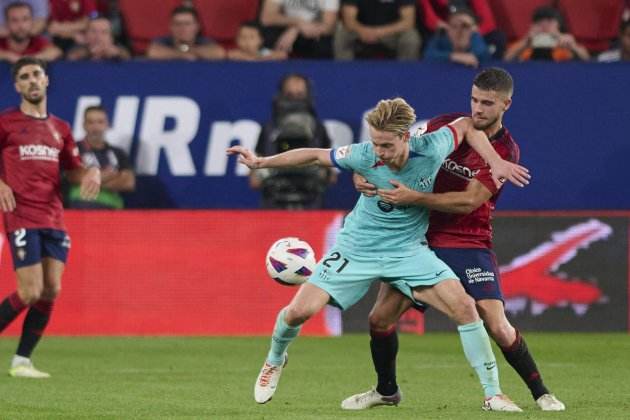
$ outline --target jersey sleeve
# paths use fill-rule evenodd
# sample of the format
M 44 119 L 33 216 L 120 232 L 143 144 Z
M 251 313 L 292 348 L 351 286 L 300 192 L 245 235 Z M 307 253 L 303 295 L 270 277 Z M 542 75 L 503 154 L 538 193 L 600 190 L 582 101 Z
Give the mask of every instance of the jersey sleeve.
M 412 137 L 410 141 L 410 146 L 412 151 L 423 155 L 428 155 L 434 157 L 440 161 L 444 160 L 447 156 L 455 150 L 459 144 L 456 131 L 451 127 L 447 125 L 435 131 L 421 135 Z
M 489 167 L 490 166 L 486 165 L 479 170 L 474 179 L 475 179 L 484 185 L 494 196 L 499 190 L 494 181 Z M 518 163 L 519 160 L 518 151 L 513 152 L 508 148 L 497 144 L 494 148 L 502 159 L 515 163 Z
M 60 164 L 62 169 L 67 170 L 72 170 L 77 169 L 83 167 L 82 161 L 81 159 L 79 150 L 76 144 L 72 135 L 69 127 L 65 125 L 63 133 L 63 148 L 60 154 Z
M 353 144 L 331 149 L 330 155 L 333 165 L 340 169 L 354 171 L 360 169 L 365 157 L 365 152 L 368 146 L 372 146 L 368 143 L 361 143 L 359 144 Z

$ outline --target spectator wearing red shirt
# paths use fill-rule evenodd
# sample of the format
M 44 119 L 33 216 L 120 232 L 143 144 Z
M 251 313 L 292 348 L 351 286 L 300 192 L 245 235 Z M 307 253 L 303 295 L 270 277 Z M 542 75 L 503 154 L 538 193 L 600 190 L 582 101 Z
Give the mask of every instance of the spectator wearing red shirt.
M 41 35 L 32 36 L 34 22 L 31 7 L 29 4 L 17 2 L 9 5 L 4 11 L 7 27 L 9 34 L 6 38 L 0 38 L 0 59 L 14 63 L 20 58 L 27 55 L 47 61 L 52 61 L 61 57 L 62 52 Z
M 54 43 L 65 51 L 68 50 L 76 44 L 82 44 L 84 41 L 84 31 L 86 30 L 89 19 L 98 16 L 96 0 L 50 0 L 50 22 L 48 28 L 48 32 L 53 38 Z
M 446 29 L 448 17 L 454 9 L 464 7 L 473 11 L 477 18 L 479 32 L 483 37 L 491 52 L 494 58 L 501 59 L 505 53 L 506 43 L 506 36 L 502 31 L 498 30 L 494 16 L 487 0 L 419 0 L 418 3 L 420 7 L 423 28 L 431 34 L 435 33 L 438 29 Z

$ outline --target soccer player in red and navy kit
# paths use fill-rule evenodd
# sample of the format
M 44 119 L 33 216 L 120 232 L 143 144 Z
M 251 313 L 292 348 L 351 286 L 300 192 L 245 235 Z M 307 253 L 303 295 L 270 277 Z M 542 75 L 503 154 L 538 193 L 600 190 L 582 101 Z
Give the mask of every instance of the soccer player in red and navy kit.
M 68 124 L 47 112 L 46 94 L 49 82 L 44 61 L 31 57 L 20 58 L 13 66 L 12 71 L 15 88 L 22 98 L 19 108 L 6 110 L 0 114 L 0 207 L 4 213 L 4 224 L 10 246 L 17 279 L 17 291 L 6 297 L 0 304 L 0 331 L 4 330 L 22 311 L 27 310 L 19 343 L 9 371 L 11 377 L 46 378 L 50 375 L 35 368 L 30 358 L 50 318 L 55 299 L 60 290 L 61 279 L 71 241 L 65 231 L 60 186 L 60 178 L 62 168 L 70 182 L 80 184 L 82 197 L 93 200 L 99 192 L 101 180 L 98 168 L 84 168 Z
M 490 334 L 502 351 L 506 359 L 526 383 L 539 407 L 546 411 L 562 411 L 566 408 L 544 385 L 536 364 L 521 334 L 510 323 L 505 315 L 496 258 L 492 248 L 492 231 L 490 219 L 502 187 L 494 183 L 488 166 L 475 151 L 464 145 L 451 154 L 444 162 L 437 176 L 433 193 L 416 192 L 397 182 L 391 190 L 377 190 L 355 174 L 355 182 L 358 190 L 365 194 L 379 194 L 382 199 L 395 205 L 417 205 L 432 209 L 427 238 L 432 249 L 458 276 L 467 292 L 476 300 L 478 311 Z M 383 283 L 369 317 L 372 358 L 378 378 L 378 386 L 370 391 L 352 396 L 342 402 L 342 409 L 363 409 L 378 405 L 393 405 L 400 401 L 401 395 L 396 382 L 395 362 L 398 346 L 396 323 L 402 314 L 412 306 L 412 302 L 390 286 Z M 490 68 L 480 72 L 474 79 L 471 97 L 472 120 L 475 128 L 485 132 L 501 158 L 517 163 L 519 159 L 519 148 L 502 122 L 503 114 L 510 108 L 513 85 L 512 77 L 504 69 Z M 434 131 L 464 114 L 451 114 L 437 117 L 428 122 L 427 131 Z M 485 401 L 483 408 L 487 410 L 502 409 L 493 407 Z

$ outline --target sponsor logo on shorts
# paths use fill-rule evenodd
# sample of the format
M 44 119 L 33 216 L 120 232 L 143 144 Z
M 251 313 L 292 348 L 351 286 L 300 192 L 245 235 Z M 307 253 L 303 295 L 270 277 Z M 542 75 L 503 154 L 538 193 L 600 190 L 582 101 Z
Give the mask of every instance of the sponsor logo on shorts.
M 465 272 L 468 284 L 471 284 L 487 282 L 495 282 L 495 273 L 491 271 L 485 271 L 479 267 L 473 268 L 467 268 Z
M 17 256 L 19 260 L 23 261 L 26 257 L 26 250 L 23 248 L 18 248 L 16 251 L 16 256 Z
M 45 145 L 35 144 L 31 144 L 29 145 L 20 145 L 19 148 L 20 160 L 40 160 L 58 162 L 60 150 L 56 148 L 50 147 Z

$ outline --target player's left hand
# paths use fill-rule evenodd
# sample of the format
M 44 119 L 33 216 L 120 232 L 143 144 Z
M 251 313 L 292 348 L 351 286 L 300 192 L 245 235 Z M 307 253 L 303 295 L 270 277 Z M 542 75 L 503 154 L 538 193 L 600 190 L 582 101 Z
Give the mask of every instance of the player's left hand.
M 490 164 L 492 177 L 498 189 L 507 181 L 509 181 L 515 185 L 521 187 L 528 185 L 531 178 L 531 176 L 528 169 L 520 165 L 501 159 L 496 162 Z
M 81 181 L 80 188 L 80 197 L 85 200 L 94 200 L 98 195 L 100 191 L 101 181 L 101 176 L 100 171 L 97 167 L 92 167 L 87 170 Z
M 420 192 L 412 190 L 406 185 L 395 180 L 389 180 L 390 184 L 395 188 L 391 189 L 377 189 L 377 193 L 385 202 L 390 203 L 396 205 L 406 205 L 413 204 L 418 197 L 417 196 Z

